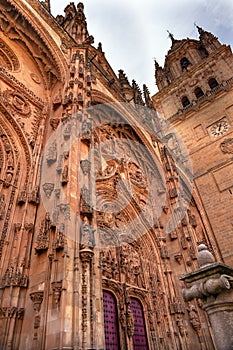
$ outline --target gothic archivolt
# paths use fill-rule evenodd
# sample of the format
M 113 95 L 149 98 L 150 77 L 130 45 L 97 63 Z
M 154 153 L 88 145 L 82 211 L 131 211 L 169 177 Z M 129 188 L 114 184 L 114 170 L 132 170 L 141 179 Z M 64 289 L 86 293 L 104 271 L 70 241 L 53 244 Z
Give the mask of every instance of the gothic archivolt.
M 48 87 L 55 82 L 54 78 L 60 80 L 66 69 L 66 65 L 56 44 L 50 39 L 48 43 L 48 34 L 45 29 L 41 27 L 41 22 L 40 26 L 35 19 L 30 16 L 27 9 L 22 6 L 19 10 L 17 2 L 12 1 L 11 2 L 4 0 L 2 4 L 2 11 L 0 15 L 1 19 L 1 30 L 9 39 L 18 41 L 22 46 L 34 59 L 42 77 L 44 85 Z M 10 67 L 9 59 L 6 58 L 6 45 L 4 52 L 5 62 L 9 69 Z M 15 8 L 18 12 L 18 16 L 14 19 Z M 11 52 L 11 61 L 15 54 Z M 24 30 L 28 27 L 28 31 Z M 10 4 L 13 2 L 13 6 Z

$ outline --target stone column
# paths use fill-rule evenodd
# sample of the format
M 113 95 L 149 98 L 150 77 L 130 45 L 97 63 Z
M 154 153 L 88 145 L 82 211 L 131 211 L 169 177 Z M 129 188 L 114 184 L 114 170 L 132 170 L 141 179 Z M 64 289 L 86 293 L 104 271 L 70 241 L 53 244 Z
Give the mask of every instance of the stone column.
M 198 270 L 182 276 L 179 278 L 186 283 L 187 288 L 183 289 L 183 297 L 186 302 L 195 299 L 203 299 L 203 308 L 206 312 L 213 332 L 216 348 L 219 350 L 233 350 L 233 269 L 230 267 L 220 262 L 215 262 L 213 255 L 209 252 L 204 244 L 198 246 L 198 263 L 200 268 Z
M 93 298 L 91 286 L 92 284 L 92 280 L 91 267 L 94 254 L 93 250 L 86 248 L 81 250 L 80 251 L 80 258 L 82 262 L 82 283 L 81 287 L 82 299 L 82 320 L 81 324 L 82 334 L 82 341 L 81 339 L 82 349 L 84 350 L 92 348 L 92 300 Z

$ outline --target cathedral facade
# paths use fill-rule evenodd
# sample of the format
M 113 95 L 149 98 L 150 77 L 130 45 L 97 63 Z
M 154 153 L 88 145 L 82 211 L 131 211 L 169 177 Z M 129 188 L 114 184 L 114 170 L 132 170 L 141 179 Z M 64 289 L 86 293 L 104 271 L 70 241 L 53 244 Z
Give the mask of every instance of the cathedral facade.
M 214 35 L 197 26 L 199 40 L 188 39 L 178 40 L 171 35 L 172 44 L 162 68 L 155 61 L 155 77 L 159 92 L 152 97 L 144 84 L 142 93 L 136 82 L 129 83 L 126 74 L 120 69 L 117 76 L 104 56 L 101 44 L 94 46 L 94 38 L 88 33 L 83 3 L 72 3 L 65 8 L 65 14 L 55 18 L 51 15 L 49 1 L 29 0 L 2 0 L 0 7 L 0 212 L 0 349 L 25 350 L 80 349 L 207 350 L 216 349 L 211 328 L 202 306 L 202 300 L 185 302 L 182 296 L 183 283 L 179 277 L 195 270 L 197 266 L 197 246 L 204 243 L 212 253 L 216 260 L 232 266 L 233 135 L 232 131 L 233 115 L 233 57 L 230 47 L 221 44 Z

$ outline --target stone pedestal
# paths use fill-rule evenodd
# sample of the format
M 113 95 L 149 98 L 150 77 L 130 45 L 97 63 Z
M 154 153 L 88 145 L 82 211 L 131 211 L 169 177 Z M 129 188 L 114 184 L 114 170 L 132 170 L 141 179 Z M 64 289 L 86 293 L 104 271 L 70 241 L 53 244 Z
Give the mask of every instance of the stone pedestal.
M 225 291 L 218 295 L 216 299 L 214 297 L 210 298 L 206 303 L 205 301 L 203 308 L 207 313 L 213 332 L 216 345 L 219 350 L 233 350 L 233 289 L 228 290 L 230 291 Z
M 185 301 L 190 301 L 194 299 L 203 299 L 203 308 L 207 313 L 213 333 L 217 350 L 233 350 L 233 269 L 230 267 L 219 262 L 214 263 L 212 262 L 208 262 L 197 270 L 193 272 L 180 277 L 186 284 L 187 288 L 183 289 L 183 297 Z

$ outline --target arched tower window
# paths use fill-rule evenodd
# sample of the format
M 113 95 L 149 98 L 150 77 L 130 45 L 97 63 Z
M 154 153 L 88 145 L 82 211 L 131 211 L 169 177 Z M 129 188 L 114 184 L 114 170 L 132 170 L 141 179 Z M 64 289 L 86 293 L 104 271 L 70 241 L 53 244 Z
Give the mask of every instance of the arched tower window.
M 183 107 L 187 107 L 186 106 L 190 105 L 190 102 L 187 96 L 183 96 L 181 100 Z
M 103 296 L 104 318 L 105 341 L 106 350 L 117 350 L 120 348 L 119 337 L 118 319 L 117 310 L 116 300 L 114 296 L 111 292 L 107 291 L 103 291 Z
M 199 98 L 203 96 L 204 94 L 201 88 L 200 87 L 196 87 L 198 88 L 195 88 L 194 93 L 197 99 L 198 98 Z
M 136 350 L 147 350 L 149 349 L 148 344 L 146 332 L 145 323 L 142 305 L 141 304 L 139 300 L 135 298 L 131 298 L 130 301 L 130 308 L 133 313 L 134 317 L 134 326 L 133 345 L 133 349 Z
M 190 62 L 186 57 L 183 57 L 180 61 L 181 66 L 182 70 L 186 69 L 191 63 Z
M 219 85 L 215 78 L 210 78 L 208 82 L 209 85 L 211 89 L 212 89 Z
M 206 47 L 200 46 L 198 49 L 198 51 L 200 55 L 201 58 L 203 59 L 207 57 L 208 57 L 209 54 L 208 53 L 206 49 L 204 48 Z

